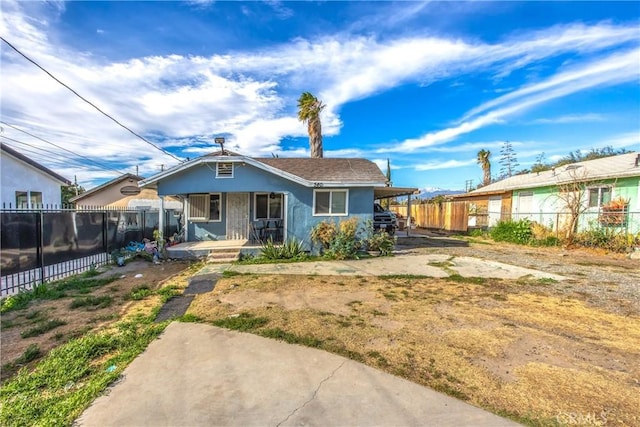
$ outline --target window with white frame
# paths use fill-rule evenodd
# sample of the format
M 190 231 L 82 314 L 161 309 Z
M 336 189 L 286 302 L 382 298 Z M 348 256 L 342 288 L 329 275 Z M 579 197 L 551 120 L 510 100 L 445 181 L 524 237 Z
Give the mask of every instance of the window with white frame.
M 220 212 L 221 204 L 221 194 L 191 194 L 189 197 L 189 218 L 193 220 L 206 221 L 221 221 L 221 216 Z
M 43 199 L 42 192 L 32 191 L 15 191 L 16 203 L 16 208 L 26 208 L 33 209 L 42 207 Z
M 234 172 L 233 167 L 233 163 L 231 162 L 219 162 L 217 163 L 216 174 L 216 178 L 233 178 L 233 174 Z
M 283 203 L 283 195 L 274 193 L 265 194 L 257 193 L 255 196 L 255 220 L 282 219 Z
M 611 201 L 611 196 L 612 190 L 610 186 L 601 186 L 597 187 L 592 187 L 588 188 L 588 207 L 593 208 L 600 208 Z
M 317 216 L 321 215 L 338 216 L 348 214 L 348 190 L 314 190 L 314 209 L 313 214 Z

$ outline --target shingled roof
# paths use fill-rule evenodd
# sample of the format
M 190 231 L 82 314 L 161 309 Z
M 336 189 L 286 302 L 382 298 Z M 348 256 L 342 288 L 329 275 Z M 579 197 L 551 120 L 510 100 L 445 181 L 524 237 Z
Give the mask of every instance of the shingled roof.
M 377 165 L 369 160 L 360 158 L 253 158 L 257 161 L 309 181 L 340 182 L 340 183 L 359 182 L 386 183 L 386 178 Z
M 592 181 L 640 176 L 640 154 L 633 152 L 586 161 L 569 164 L 545 171 L 513 176 L 464 194 L 456 195 L 452 198 L 461 198 L 466 196 L 509 191 L 559 185 L 574 181 Z

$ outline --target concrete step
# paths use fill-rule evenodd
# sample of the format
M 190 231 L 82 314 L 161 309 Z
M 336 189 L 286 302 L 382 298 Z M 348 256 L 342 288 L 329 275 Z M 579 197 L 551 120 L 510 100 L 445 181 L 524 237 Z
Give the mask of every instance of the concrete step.
M 217 249 L 215 250 L 211 250 L 207 256 L 206 261 L 208 263 L 228 263 L 233 262 L 238 260 L 240 256 L 240 249 Z

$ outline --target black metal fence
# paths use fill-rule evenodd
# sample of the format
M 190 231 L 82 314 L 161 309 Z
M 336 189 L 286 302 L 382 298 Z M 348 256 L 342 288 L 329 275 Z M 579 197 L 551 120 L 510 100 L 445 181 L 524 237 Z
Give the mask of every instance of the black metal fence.
M 122 248 L 132 241 L 141 242 L 144 238 L 153 239 L 153 233 L 159 226 L 159 212 L 141 210 L 133 211 L 111 210 L 16 210 L 2 209 L 0 213 L 0 276 L 0 295 L 4 296 L 23 290 L 32 289 L 35 285 L 48 281 L 57 280 L 110 262 L 110 254 L 113 250 Z M 179 217 L 169 209 L 165 214 L 164 236 L 171 236 L 179 230 Z

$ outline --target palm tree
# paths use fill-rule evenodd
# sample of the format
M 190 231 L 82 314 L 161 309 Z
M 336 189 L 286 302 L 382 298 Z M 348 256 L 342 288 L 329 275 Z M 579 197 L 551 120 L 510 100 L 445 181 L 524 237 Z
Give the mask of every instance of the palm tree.
M 483 181 L 482 185 L 485 186 L 491 183 L 491 165 L 489 159 L 491 152 L 488 150 L 481 149 L 477 154 L 477 163 L 481 165 L 483 172 Z
M 323 150 L 321 129 L 320 112 L 326 107 L 322 102 L 309 92 L 303 92 L 298 101 L 298 117 L 300 121 L 307 123 L 308 129 L 311 157 L 318 158 L 323 158 Z

